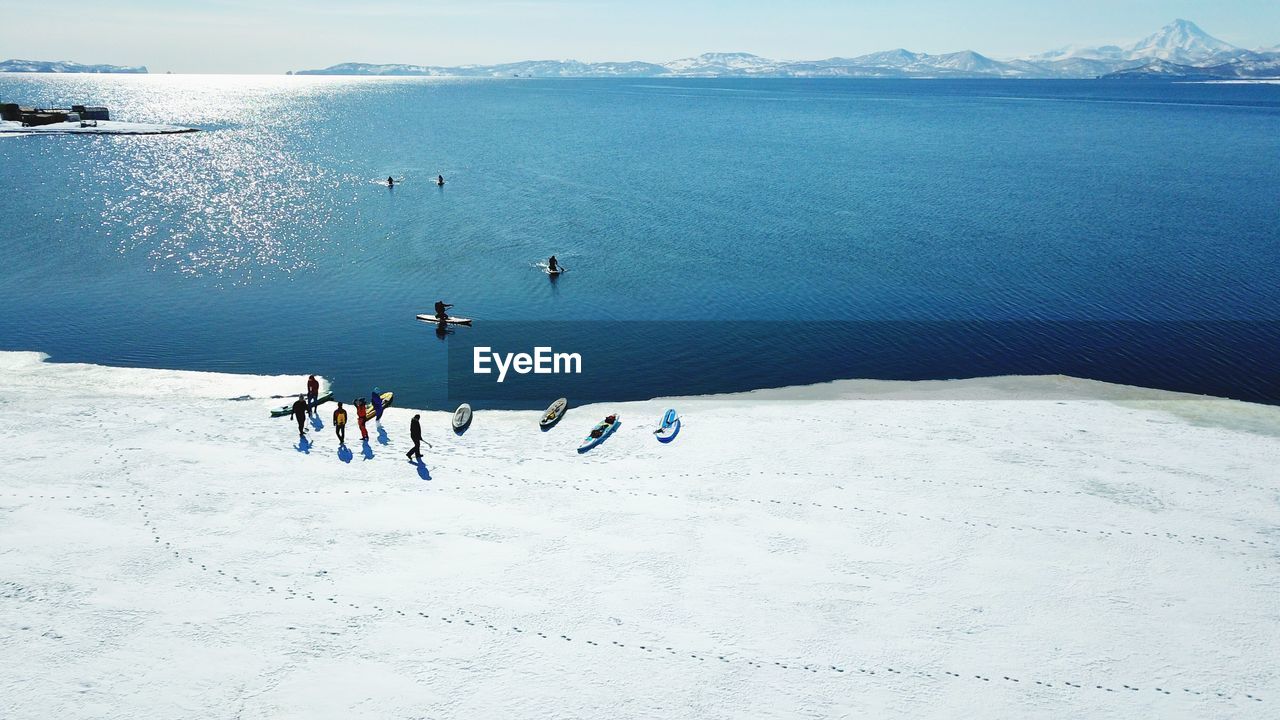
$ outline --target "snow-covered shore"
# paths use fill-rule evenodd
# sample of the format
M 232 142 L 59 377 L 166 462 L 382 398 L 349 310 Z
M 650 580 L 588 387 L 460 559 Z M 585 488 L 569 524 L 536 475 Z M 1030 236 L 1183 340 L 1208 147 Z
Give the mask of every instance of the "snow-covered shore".
M 32 134 L 85 134 L 108 135 L 140 135 L 173 134 L 196 132 L 196 128 L 160 124 L 102 120 L 93 125 L 82 126 L 80 122 L 55 123 L 41 126 L 27 127 L 16 121 L 0 121 L 0 135 L 5 134 L 27 135 Z
M 0 490 L 0 718 L 803 717 L 1273 718 L 1280 699 L 1280 487 L 1280 409 L 1053 377 L 910 383 L 852 381 L 743 394 L 571 408 L 557 428 L 540 433 L 535 412 L 479 411 L 465 435 L 453 435 L 445 411 L 425 412 L 426 468 L 404 462 L 410 409 L 390 408 L 365 459 L 354 422 L 347 431 L 354 455 L 340 454 L 324 405 L 309 450 L 300 452 L 293 422 L 266 416 L 271 396 L 298 391 L 303 380 L 49 363 L 34 353 L 0 353 L 0 404 L 9 427 Z M 621 412 L 622 429 L 587 456 L 574 451 L 583 434 L 608 411 Z M 661 446 L 648 431 L 668 404 L 679 408 L 686 422 L 676 442 Z

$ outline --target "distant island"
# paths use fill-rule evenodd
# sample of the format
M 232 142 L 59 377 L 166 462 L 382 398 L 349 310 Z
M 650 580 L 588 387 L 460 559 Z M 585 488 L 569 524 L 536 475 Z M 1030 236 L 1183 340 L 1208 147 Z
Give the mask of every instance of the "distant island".
M 293 71 L 299 75 L 502 77 L 645 77 L 890 78 L 1064 78 L 1149 79 L 1231 79 L 1280 78 L 1280 46 L 1247 50 L 1214 38 L 1190 21 L 1178 19 L 1146 38 L 1127 46 L 1067 47 L 1024 58 L 997 60 L 970 50 L 943 54 L 930 54 L 897 49 L 848 58 L 836 57 L 819 60 L 791 61 L 775 60 L 747 53 L 713 53 L 662 63 L 634 61 L 589 63 L 572 60 L 540 60 L 491 65 L 438 66 L 399 64 L 344 63 L 322 69 Z
M 0 62 L 0 72 L 53 73 L 99 73 L 122 74 L 146 74 L 149 70 L 144 66 L 121 66 L 101 64 L 95 65 L 89 65 L 66 61 L 42 61 L 11 59 Z

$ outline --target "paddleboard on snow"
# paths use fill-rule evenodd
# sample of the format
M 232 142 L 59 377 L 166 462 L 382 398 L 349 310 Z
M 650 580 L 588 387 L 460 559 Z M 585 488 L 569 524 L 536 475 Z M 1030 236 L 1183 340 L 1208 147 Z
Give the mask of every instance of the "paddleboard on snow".
M 394 393 L 389 391 L 379 394 L 383 401 L 383 405 L 384 409 L 391 406 L 393 402 Z M 365 406 L 365 420 L 367 421 L 375 418 L 375 410 L 371 402 Z
M 562 416 L 567 408 L 567 399 L 561 398 L 553 402 L 544 413 L 540 421 L 540 426 L 545 429 L 550 427 L 557 423 Z
M 616 415 L 609 415 L 602 422 L 596 425 L 583 441 L 578 450 L 579 453 L 585 453 L 603 442 L 620 426 L 620 416 Z
M 270 416 L 275 417 L 286 416 L 292 414 L 292 402 L 287 405 L 270 410 Z M 316 402 L 317 405 L 325 403 L 333 400 L 333 393 L 330 391 L 319 395 Z
M 452 426 L 455 431 L 460 431 L 466 428 L 470 423 L 472 419 L 472 410 L 469 404 L 463 402 L 455 411 L 452 418 Z
M 454 316 L 448 316 L 442 320 L 433 314 L 419 314 L 415 317 L 420 321 L 448 325 L 471 325 L 473 321 L 471 318 L 458 317 Z
M 679 432 L 681 425 L 681 421 L 677 412 L 673 409 L 667 409 L 664 414 L 654 434 L 660 442 L 667 443 L 671 442 Z

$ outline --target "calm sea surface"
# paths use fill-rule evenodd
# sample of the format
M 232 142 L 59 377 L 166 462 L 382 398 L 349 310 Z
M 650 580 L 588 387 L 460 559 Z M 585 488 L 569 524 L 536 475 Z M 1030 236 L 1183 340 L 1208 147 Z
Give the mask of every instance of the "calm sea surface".
M 1280 403 L 1280 85 L 1108 84 L 1095 81 L 480 80 L 185 76 L 0 75 L 0 102 L 106 104 L 116 119 L 184 123 L 204 131 L 173 137 L 0 137 L 0 349 L 42 350 L 63 361 L 260 373 L 324 373 L 349 397 L 378 384 L 421 406 L 472 398 L 480 406 L 541 406 L 562 393 L 580 401 L 738 390 L 850 377 L 919 379 L 1015 373 L 1063 373 L 1140 385 Z M 584 356 L 583 378 L 510 379 L 501 386 L 468 372 L 475 343 L 510 352 L 545 344 Z M 478 323 L 444 338 L 413 318 L 441 297 Z M 570 271 L 554 283 L 535 265 L 553 252 Z M 390 174 L 405 181 L 393 190 L 376 182 Z

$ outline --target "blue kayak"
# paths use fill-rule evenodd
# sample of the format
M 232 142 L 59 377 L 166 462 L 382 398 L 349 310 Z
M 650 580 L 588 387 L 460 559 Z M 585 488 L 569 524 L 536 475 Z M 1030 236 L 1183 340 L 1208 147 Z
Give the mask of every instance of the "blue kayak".
M 653 433 L 661 443 L 668 443 L 672 441 L 680 431 L 681 421 L 677 412 L 673 409 L 667 409 L 658 427 Z
M 620 425 L 620 416 L 616 415 L 612 415 L 605 418 L 605 420 L 595 426 L 585 439 L 578 449 L 578 453 L 585 453 L 600 444 L 612 434 Z

